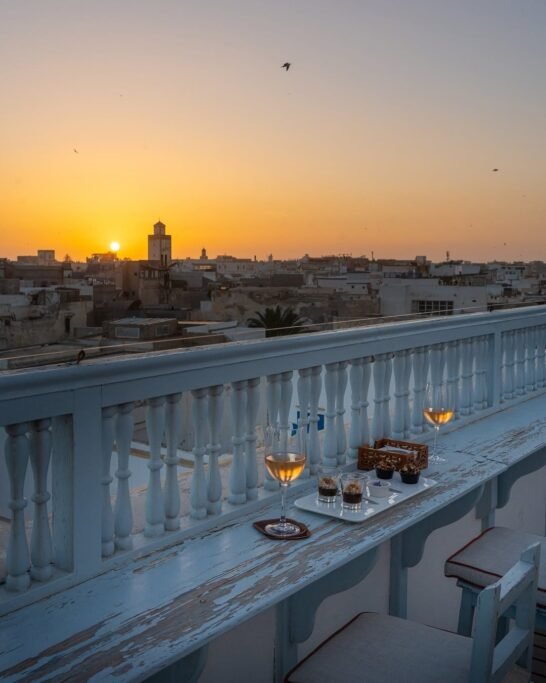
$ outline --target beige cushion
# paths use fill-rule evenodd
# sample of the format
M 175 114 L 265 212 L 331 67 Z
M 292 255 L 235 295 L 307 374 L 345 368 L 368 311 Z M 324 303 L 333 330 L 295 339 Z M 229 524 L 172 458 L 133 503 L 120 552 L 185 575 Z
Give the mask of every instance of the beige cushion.
M 371 613 L 365 613 L 358 616 L 331 637 L 287 675 L 284 683 L 462 683 L 468 679 L 472 645 L 472 640 L 456 634 L 395 617 Z M 505 679 L 505 683 L 522 683 L 529 680 L 528 672 L 516 667 Z
M 541 607 L 546 607 L 546 538 L 502 527 L 494 527 L 487 530 L 449 558 L 445 564 L 445 576 L 454 577 L 476 586 L 482 588 L 495 582 L 517 563 L 523 551 L 532 544 L 537 542 L 541 543 L 541 559 L 539 573 L 537 597 L 537 604 Z
M 384 683 L 388 681 L 403 683 L 430 681 L 448 683 L 462 683 L 468 673 L 472 641 L 465 637 L 394 617 L 372 613 L 365 613 L 360 615 L 324 643 L 295 669 L 286 679 L 293 683 L 348 683 L 360 681 Z

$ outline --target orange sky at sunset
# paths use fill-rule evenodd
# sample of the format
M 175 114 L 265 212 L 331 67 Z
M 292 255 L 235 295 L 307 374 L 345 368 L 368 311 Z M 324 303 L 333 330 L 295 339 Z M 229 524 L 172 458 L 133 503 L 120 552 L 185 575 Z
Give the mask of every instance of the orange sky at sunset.
M 168 227 L 175 257 L 196 256 L 204 246 L 211 257 L 221 253 L 264 258 L 340 252 L 381 257 L 443 256 L 448 248 L 454 258 L 499 259 L 546 258 L 546 192 L 545 75 L 546 53 L 540 27 L 546 25 L 546 5 L 527 0 L 516 3 L 500 0 L 448 2 L 389 0 L 383 1 L 219 2 L 79 2 L 30 0 L 22 3 L 0 2 L 0 55 L 3 102 L 0 132 L 0 256 L 13 257 L 47 247 L 79 259 L 119 241 L 121 257 L 146 258 L 146 237 L 159 217 Z M 293 65 L 288 73 L 279 67 L 288 58 Z

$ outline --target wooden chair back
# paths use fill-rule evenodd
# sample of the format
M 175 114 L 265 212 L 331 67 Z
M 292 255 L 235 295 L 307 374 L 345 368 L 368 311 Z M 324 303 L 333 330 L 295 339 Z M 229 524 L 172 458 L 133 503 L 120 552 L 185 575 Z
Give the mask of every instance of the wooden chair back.
M 470 679 L 470 683 L 499 682 L 516 663 L 530 671 L 531 665 L 536 607 L 536 597 L 540 551 L 540 546 L 537 542 L 524 551 L 516 565 L 495 583 L 485 588 L 478 596 L 474 626 Z M 513 605 L 515 609 L 514 622 L 504 637 L 496 644 L 497 621 Z

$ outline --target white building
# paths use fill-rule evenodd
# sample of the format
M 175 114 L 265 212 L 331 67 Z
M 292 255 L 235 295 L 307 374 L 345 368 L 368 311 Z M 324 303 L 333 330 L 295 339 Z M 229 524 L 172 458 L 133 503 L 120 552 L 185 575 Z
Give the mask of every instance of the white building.
M 411 314 L 442 314 L 449 315 L 456 313 L 485 311 L 487 307 L 488 295 L 488 288 L 475 286 L 454 286 L 440 285 L 438 279 L 434 278 L 426 279 L 385 279 L 380 289 L 380 311 L 383 316 Z

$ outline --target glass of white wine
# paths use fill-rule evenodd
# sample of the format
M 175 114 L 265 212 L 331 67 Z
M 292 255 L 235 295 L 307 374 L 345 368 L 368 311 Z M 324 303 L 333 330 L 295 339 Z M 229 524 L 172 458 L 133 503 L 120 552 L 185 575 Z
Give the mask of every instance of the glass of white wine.
M 447 459 L 436 455 L 437 437 L 441 426 L 450 422 L 454 416 L 454 403 L 449 389 L 444 383 L 436 385 L 427 384 L 424 395 L 423 414 L 425 418 L 434 428 L 434 437 L 432 453 L 429 457 L 429 462 L 438 463 L 447 462 Z
M 281 484 L 281 514 L 280 519 L 265 526 L 265 530 L 271 535 L 280 538 L 287 538 L 301 533 L 301 527 L 287 520 L 286 515 L 286 492 L 291 482 L 297 479 L 302 473 L 305 467 L 306 459 L 306 439 L 302 437 L 301 430 L 297 429 L 295 438 L 288 439 L 284 434 L 277 434 L 278 438 L 270 440 L 265 439 L 265 466 L 270 475 Z

